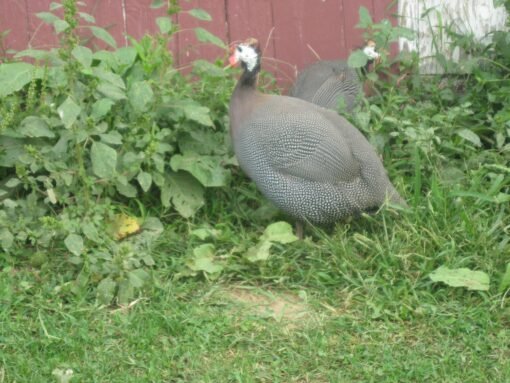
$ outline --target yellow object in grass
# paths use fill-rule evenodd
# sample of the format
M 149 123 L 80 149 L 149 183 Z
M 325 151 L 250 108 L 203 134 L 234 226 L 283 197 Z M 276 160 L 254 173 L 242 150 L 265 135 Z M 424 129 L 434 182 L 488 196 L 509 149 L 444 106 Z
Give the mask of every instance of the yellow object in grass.
M 121 240 L 133 234 L 135 234 L 141 231 L 141 228 L 137 218 L 129 216 L 125 214 L 116 214 L 110 224 L 111 233 L 116 240 Z

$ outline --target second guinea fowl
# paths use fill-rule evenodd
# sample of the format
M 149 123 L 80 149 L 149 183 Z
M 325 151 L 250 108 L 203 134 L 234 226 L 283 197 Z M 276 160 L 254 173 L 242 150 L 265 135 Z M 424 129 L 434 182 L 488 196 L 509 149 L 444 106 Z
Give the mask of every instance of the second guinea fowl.
M 260 51 L 258 43 L 254 38 L 237 45 L 230 60 L 231 64 L 241 63 L 243 71 L 230 100 L 230 114 L 231 134 L 235 152 L 240 166 L 255 183 L 264 195 L 278 207 L 298 220 L 318 224 L 328 224 L 382 205 L 387 198 L 396 204 L 406 204 L 392 185 L 376 152 L 361 133 L 345 119 L 334 112 L 299 99 L 285 96 L 262 94 L 256 88 L 260 64 Z
M 342 99 L 345 105 L 345 109 L 349 112 L 355 107 L 361 96 L 364 89 L 363 83 L 357 70 L 348 66 L 347 61 L 343 60 L 336 60 L 332 61 L 319 61 L 306 68 L 300 72 L 295 82 L 289 91 L 289 96 L 299 98 L 329 109 L 337 110 Z M 363 50 L 368 59 L 367 64 L 363 70 L 367 71 L 369 66 L 375 59 L 379 58 L 379 54 L 375 50 L 375 43 L 369 40 Z

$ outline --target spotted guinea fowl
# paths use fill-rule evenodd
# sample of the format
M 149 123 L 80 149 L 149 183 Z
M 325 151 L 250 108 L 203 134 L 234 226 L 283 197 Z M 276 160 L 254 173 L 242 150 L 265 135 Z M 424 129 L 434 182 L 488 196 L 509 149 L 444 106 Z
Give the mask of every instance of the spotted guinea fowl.
M 363 91 L 363 83 L 357 70 L 348 66 L 347 61 L 343 60 L 337 60 L 333 61 L 319 61 L 306 68 L 300 72 L 295 82 L 289 91 L 289 96 L 296 97 L 329 109 L 337 110 L 340 104 L 340 100 L 343 99 L 346 111 L 351 111 L 359 100 Z M 367 64 L 363 70 L 368 70 L 368 66 L 380 56 L 375 50 L 375 43 L 370 40 L 363 49 L 368 58 Z
M 264 94 L 257 91 L 256 87 L 260 64 L 260 50 L 257 40 L 250 39 L 237 45 L 230 59 L 232 66 L 240 62 L 244 70 L 231 97 L 229 110 L 232 141 L 239 164 L 246 174 L 253 180 L 264 195 L 278 207 L 301 222 L 306 221 L 317 224 L 327 224 L 381 205 L 387 198 L 394 203 L 406 205 L 391 183 L 377 154 L 362 134 L 344 118 L 332 111 L 294 97 Z

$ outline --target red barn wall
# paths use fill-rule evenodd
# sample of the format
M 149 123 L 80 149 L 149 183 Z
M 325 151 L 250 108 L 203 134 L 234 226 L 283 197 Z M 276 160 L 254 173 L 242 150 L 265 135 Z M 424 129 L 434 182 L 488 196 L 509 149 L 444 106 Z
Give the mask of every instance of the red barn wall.
M 258 38 L 264 50 L 264 68 L 274 74 L 280 84 L 290 84 L 298 70 L 320 58 L 325 59 L 346 58 L 352 49 L 362 44 L 362 31 L 354 27 L 358 21 L 358 8 L 364 5 L 376 21 L 390 17 L 389 3 L 396 3 L 390 0 L 193 0 L 181 1 L 182 9 L 202 8 L 209 12 L 214 21 L 208 22 L 197 20 L 184 13 L 179 14 L 175 18 L 182 31 L 176 35 L 170 47 L 176 56 L 179 66 L 184 66 L 197 57 L 211 60 L 226 57 L 226 52 L 219 48 L 197 42 L 192 27 L 201 26 L 228 42 L 254 37 Z M 155 18 L 166 15 L 164 8 L 150 9 L 151 0 L 84 0 L 85 6 L 82 10 L 95 16 L 97 24 L 111 32 L 120 47 L 127 44 L 127 34 L 137 39 L 148 33 L 157 33 Z M 52 0 L 0 0 L 0 31 L 11 30 L 0 46 L 4 50 L 22 50 L 28 47 L 42 49 L 56 46 L 57 40 L 51 28 L 34 15 L 38 12 L 47 11 Z M 98 42 L 92 40 L 89 45 Z

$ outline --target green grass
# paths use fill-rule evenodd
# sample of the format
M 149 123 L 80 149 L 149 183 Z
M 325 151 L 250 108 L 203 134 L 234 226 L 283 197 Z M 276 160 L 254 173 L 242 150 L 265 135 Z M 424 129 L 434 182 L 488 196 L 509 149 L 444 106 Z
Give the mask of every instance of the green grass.
M 233 199 L 219 198 L 193 223 L 176 222 L 168 226 L 155 252 L 156 268 L 150 285 L 130 307 L 104 307 L 94 304 L 91 292 L 77 288 L 57 259 L 40 269 L 8 268 L 0 273 L 0 382 L 44 382 L 53 380 L 52 371 L 56 368 L 71 368 L 74 372 L 73 382 L 409 382 L 433 381 L 464 382 L 508 382 L 510 378 L 510 307 L 497 291 L 497 283 L 509 258 L 504 231 L 508 216 L 505 209 L 495 204 L 478 204 L 468 199 L 449 204 L 448 190 L 438 187 L 435 192 L 421 198 L 418 205 L 407 212 L 388 211 L 339 225 L 327 232 L 309 227 L 307 240 L 287 245 L 277 245 L 268 261 L 256 266 L 242 259 L 243 248 L 254 244 L 267 223 L 275 219 L 272 214 L 260 214 L 260 199 L 248 183 L 229 190 Z M 225 272 L 219 279 L 211 281 L 200 277 L 175 279 L 175 275 L 186 269 L 183 261 L 200 241 L 186 233 L 202 224 L 206 214 L 210 223 L 223 233 L 214 241 L 218 252 L 227 260 Z M 428 274 L 440 265 L 483 270 L 493 277 L 489 292 L 465 291 L 430 282 Z M 277 311 L 254 309 L 253 305 L 264 305 L 257 296 L 290 295 L 302 310 Z M 238 291 L 241 286 L 248 294 L 237 299 L 229 293 Z

